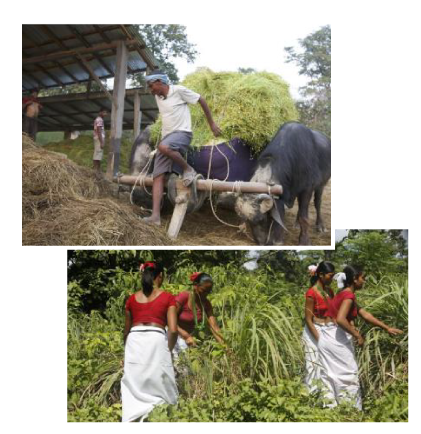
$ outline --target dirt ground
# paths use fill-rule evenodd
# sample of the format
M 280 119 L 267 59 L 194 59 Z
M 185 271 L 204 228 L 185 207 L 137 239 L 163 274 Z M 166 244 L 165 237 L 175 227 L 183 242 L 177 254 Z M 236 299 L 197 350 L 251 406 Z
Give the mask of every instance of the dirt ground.
M 179 236 L 176 241 L 177 245 L 212 246 L 256 246 L 249 230 L 245 233 L 240 232 L 238 228 L 229 227 L 219 222 L 213 214 L 208 200 L 199 211 L 187 215 L 181 228 Z M 322 202 L 322 214 L 327 232 L 321 233 L 317 232 L 315 228 L 316 214 L 312 200 L 309 212 L 310 224 L 310 240 L 312 245 L 317 246 L 331 246 L 331 183 L 330 180 L 324 191 Z M 285 246 L 293 246 L 298 245 L 298 240 L 300 229 L 294 228 L 298 207 L 297 201 L 292 209 L 286 209 L 286 213 L 285 224 L 289 231 L 286 236 Z M 217 212 L 218 217 L 224 221 L 237 226 L 241 224 L 240 218 L 232 211 L 220 209 Z M 171 214 L 163 216 L 163 226 L 167 229 L 170 222 Z

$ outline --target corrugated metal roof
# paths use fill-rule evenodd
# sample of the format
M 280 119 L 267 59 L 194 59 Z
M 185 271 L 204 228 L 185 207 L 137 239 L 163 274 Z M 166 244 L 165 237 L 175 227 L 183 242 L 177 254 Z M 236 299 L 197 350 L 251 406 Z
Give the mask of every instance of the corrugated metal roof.
M 62 131 L 68 129 L 73 131 L 78 130 L 91 130 L 93 127 L 93 122 L 101 108 L 107 109 L 111 114 L 111 102 L 102 92 L 95 92 L 88 95 L 85 93 L 61 95 L 40 98 L 40 101 L 43 106 L 39 116 L 39 131 Z M 140 109 L 142 113 L 141 127 L 143 128 L 154 122 L 158 114 L 158 110 L 156 104 L 154 96 L 149 93 L 145 93 L 142 88 L 126 90 L 123 124 L 123 129 L 133 129 L 134 111 L 134 92 L 140 91 Z M 110 128 L 110 115 L 105 120 L 106 128 Z
M 128 68 L 128 74 L 146 71 L 147 66 L 151 68 L 158 66 L 158 62 L 147 48 L 144 42 L 137 33 L 132 25 L 78 25 L 22 25 L 22 34 L 23 76 L 22 83 L 23 91 L 28 91 L 36 87 L 43 88 L 57 87 L 89 81 L 90 75 L 86 68 L 76 54 L 76 52 L 83 53 L 83 57 L 93 69 L 96 75 L 101 79 L 111 78 L 115 75 L 116 53 L 116 41 L 125 41 L 129 51 Z

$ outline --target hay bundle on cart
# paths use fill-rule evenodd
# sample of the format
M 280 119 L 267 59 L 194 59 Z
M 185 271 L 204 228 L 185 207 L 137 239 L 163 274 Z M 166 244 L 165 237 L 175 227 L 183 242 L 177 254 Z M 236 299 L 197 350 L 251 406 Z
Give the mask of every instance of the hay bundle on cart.
M 198 104 L 190 106 L 192 116 L 193 140 L 192 145 L 198 147 L 211 143 L 215 144 L 229 141 L 235 138 L 239 138 L 250 146 L 254 153 L 259 153 L 268 143 L 281 125 L 286 122 L 298 119 L 298 114 L 290 94 L 288 84 L 278 75 L 266 72 L 258 72 L 247 74 L 232 72 L 225 72 L 215 73 L 205 67 L 186 77 L 181 84 L 195 91 L 203 96 L 207 102 L 212 112 L 214 120 L 222 130 L 222 136 L 216 140 L 212 134 L 201 108 Z M 161 130 L 161 121 L 159 118 L 152 128 L 152 138 L 154 142 L 158 141 Z

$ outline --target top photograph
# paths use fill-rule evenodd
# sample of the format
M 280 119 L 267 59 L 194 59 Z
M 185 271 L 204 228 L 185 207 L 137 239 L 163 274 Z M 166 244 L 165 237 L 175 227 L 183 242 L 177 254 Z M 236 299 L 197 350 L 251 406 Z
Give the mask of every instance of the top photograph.
M 275 29 L 259 24 L 253 29 L 241 22 L 230 28 L 204 22 L 190 25 L 163 24 L 103 25 L 22 25 L 22 245 L 43 246 L 315 246 L 332 247 L 334 239 L 331 226 L 331 30 L 330 24 L 317 22 Z

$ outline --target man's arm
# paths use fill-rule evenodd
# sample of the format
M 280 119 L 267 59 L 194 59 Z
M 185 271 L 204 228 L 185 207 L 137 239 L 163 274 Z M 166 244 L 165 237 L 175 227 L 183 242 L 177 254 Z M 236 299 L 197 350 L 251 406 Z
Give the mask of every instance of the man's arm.
M 221 130 L 214 121 L 212 117 L 212 115 L 208 106 L 205 100 L 201 95 L 198 101 L 201 106 L 203 110 L 209 125 L 215 137 L 217 137 L 221 134 Z

